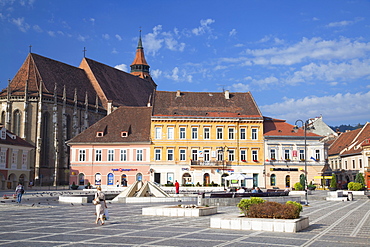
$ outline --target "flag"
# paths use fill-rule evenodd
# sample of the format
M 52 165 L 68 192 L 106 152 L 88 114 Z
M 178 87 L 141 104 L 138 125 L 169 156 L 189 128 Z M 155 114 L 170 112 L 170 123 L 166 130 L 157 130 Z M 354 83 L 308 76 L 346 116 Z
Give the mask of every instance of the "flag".
M 313 157 L 310 158 L 313 159 L 315 161 L 317 160 Z

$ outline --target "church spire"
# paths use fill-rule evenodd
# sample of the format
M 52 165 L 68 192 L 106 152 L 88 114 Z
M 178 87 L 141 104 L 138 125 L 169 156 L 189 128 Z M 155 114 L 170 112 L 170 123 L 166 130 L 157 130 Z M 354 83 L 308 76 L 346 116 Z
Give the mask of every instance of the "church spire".
M 134 60 L 130 66 L 131 68 L 131 74 L 137 76 L 138 76 L 144 79 L 151 79 L 150 72 L 149 74 L 149 69 L 150 67 L 146 61 L 144 53 L 144 50 L 142 44 L 141 31 L 140 29 L 140 34 L 138 42 L 137 50 L 136 51 L 136 55 Z

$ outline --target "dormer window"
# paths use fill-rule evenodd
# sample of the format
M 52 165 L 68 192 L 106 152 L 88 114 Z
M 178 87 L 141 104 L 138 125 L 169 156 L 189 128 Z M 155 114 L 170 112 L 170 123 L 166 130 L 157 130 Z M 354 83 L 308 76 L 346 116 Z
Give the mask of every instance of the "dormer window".
M 96 137 L 103 137 L 104 136 L 104 132 L 97 132 L 96 135 Z
M 6 139 L 6 130 L 7 129 L 3 128 L 0 130 L 1 134 L 0 132 L 1 138 L 2 139 Z
M 121 137 L 128 137 L 128 132 L 126 131 L 122 131 L 121 133 Z

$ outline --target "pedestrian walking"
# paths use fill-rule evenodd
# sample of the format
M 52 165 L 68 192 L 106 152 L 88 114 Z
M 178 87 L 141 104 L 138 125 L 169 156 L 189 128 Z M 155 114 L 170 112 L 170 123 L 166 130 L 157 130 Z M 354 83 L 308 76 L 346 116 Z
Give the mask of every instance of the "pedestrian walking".
M 19 183 L 15 190 L 15 192 L 17 196 L 17 203 L 21 203 L 22 197 L 22 196 L 24 193 L 24 186 L 20 183 Z
M 176 194 L 179 194 L 179 188 L 180 186 L 177 180 L 176 179 L 175 184 Z
M 95 199 L 93 199 L 98 201 L 98 203 L 96 205 L 96 219 L 95 223 L 98 224 L 100 219 L 101 222 L 101 225 L 104 225 L 105 221 L 104 220 L 104 214 L 105 210 L 107 207 L 105 199 L 105 194 L 101 191 L 101 187 L 99 185 L 97 188 L 97 192 L 95 195 Z

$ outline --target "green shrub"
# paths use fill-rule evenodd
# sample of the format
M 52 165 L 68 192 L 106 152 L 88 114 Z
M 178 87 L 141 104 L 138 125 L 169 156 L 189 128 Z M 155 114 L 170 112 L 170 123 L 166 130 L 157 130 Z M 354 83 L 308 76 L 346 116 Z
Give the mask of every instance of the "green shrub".
M 251 205 L 264 203 L 265 201 L 265 200 L 258 197 L 252 197 L 249 199 L 242 199 L 237 205 L 237 206 L 241 211 L 242 214 L 243 212 L 246 217 L 248 215 L 248 211 L 251 206 Z
M 365 181 L 364 177 L 362 173 L 357 173 L 355 178 L 355 182 L 359 183 L 363 185 L 364 188 L 365 186 Z
M 271 202 L 267 201 L 269 202 L 263 202 L 265 203 L 251 205 L 248 211 L 248 217 L 259 218 L 263 218 L 284 219 L 294 219 L 299 218 L 300 213 L 299 209 L 296 205 L 292 204 L 281 204 L 277 202 Z
M 295 190 L 301 191 L 302 189 L 303 191 L 303 187 L 301 183 L 299 182 L 295 183 L 294 186 Z
M 201 187 L 201 185 L 198 181 L 196 185 L 197 187 Z
M 298 207 L 300 213 L 303 209 L 303 208 L 301 204 L 297 202 L 293 201 L 287 201 L 286 204 L 291 204 L 296 206 L 297 207 Z
M 330 183 L 330 187 L 333 188 L 337 188 L 337 183 L 336 176 L 333 172 L 332 177 Z
M 358 191 L 364 188 L 364 186 L 360 183 L 355 182 L 351 182 L 349 183 L 348 184 L 348 190 L 357 191 Z

